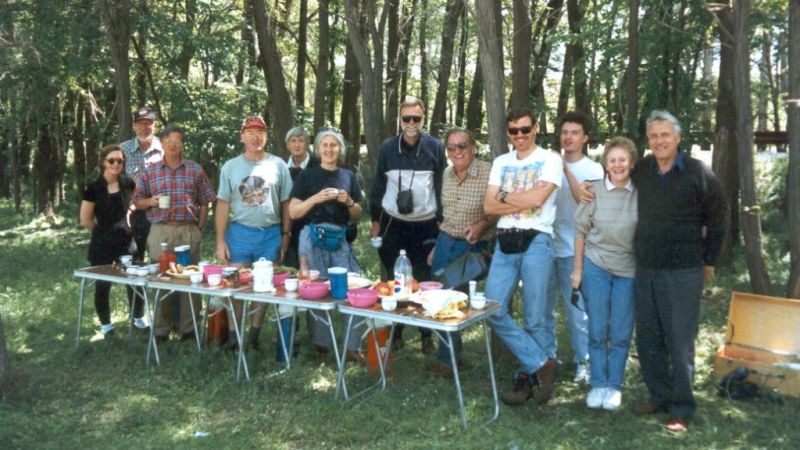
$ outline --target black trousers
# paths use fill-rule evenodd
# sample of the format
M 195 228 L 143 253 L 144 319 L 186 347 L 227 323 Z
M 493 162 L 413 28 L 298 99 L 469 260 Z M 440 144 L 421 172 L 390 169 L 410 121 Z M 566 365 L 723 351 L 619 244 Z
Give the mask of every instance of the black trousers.
M 422 222 L 410 222 L 397 219 L 384 214 L 381 219 L 380 234 L 383 238 L 383 243 L 378 252 L 381 261 L 385 268 L 388 276 L 392 276 L 395 262 L 401 249 L 405 250 L 412 265 L 414 278 L 419 281 L 426 281 L 431 279 L 430 267 L 427 262 L 428 255 L 434 246 L 439 232 L 436 219 Z M 421 337 L 431 337 L 431 330 L 420 327 Z M 399 325 L 395 329 L 395 337 L 402 337 L 403 327 Z
M 656 270 L 637 267 L 635 280 L 636 330 L 636 340 L 643 378 L 650 395 L 649 402 L 668 411 L 672 417 L 691 418 L 695 408 L 692 384 L 694 369 L 695 345 L 699 325 L 700 299 L 702 293 L 704 272 L 702 267 L 696 268 L 669 270 Z

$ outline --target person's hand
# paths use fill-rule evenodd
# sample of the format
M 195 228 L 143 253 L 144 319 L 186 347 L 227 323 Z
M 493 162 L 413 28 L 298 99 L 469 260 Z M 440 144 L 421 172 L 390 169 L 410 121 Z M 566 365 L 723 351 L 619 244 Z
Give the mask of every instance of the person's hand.
M 380 232 L 380 223 L 376 221 L 373 221 L 372 224 L 370 232 L 370 236 L 373 238 L 378 236 Z
M 311 197 L 313 204 L 320 204 L 333 199 L 338 195 L 338 189 L 334 188 L 324 188 L 316 194 Z
M 578 196 L 581 200 L 582 203 L 591 203 L 595 198 L 595 194 L 592 190 L 591 182 L 585 181 L 579 185 L 577 192 Z
M 580 287 L 582 280 L 582 271 L 574 270 L 570 276 L 571 284 L 572 282 L 572 287 L 576 289 Z
M 704 284 L 709 282 L 715 275 L 715 266 L 711 266 L 707 265 L 705 266 L 704 267 Z
M 215 252 L 217 259 L 223 263 L 227 263 L 230 258 L 230 251 L 228 246 L 226 242 L 224 240 L 216 242 L 216 252 Z
M 470 244 L 474 244 L 478 242 L 488 226 L 488 222 L 482 219 L 473 223 L 465 228 L 464 232 L 465 238 Z
M 338 191 L 336 199 L 341 203 L 347 205 L 350 201 L 350 197 L 347 191 L 343 189 L 338 190 Z

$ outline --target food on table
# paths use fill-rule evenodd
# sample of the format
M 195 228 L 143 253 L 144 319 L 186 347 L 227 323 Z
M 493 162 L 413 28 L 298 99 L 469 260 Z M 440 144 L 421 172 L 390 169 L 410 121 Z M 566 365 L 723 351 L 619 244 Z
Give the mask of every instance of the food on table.
M 377 282 L 373 285 L 372 289 L 378 292 L 378 296 L 384 297 L 393 296 L 394 280 L 390 280 L 383 282 Z M 412 291 L 415 292 L 419 291 L 420 288 L 419 283 L 416 279 L 412 279 Z

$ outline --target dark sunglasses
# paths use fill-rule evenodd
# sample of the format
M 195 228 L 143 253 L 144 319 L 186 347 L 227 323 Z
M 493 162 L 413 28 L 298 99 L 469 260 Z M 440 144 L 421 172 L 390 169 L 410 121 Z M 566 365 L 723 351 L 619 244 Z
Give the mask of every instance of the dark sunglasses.
M 471 145 L 471 144 L 472 143 L 464 141 L 466 142 L 461 142 L 453 144 L 448 144 L 446 147 L 448 151 L 454 151 L 458 149 L 464 150 L 468 149 Z
M 422 121 L 422 116 L 418 116 L 412 115 L 410 116 L 402 116 L 402 121 L 405 122 L 413 122 L 418 123 Z
M 125 163 L 125 160 L 122 158 L 108 158 L 104 160 L 110 164 L 119 164 L 121 165 Z
M 511 135 L 516 135 L 520 133 L 524 134 L 528 134 L 533 130 L 533 126 L 525 126 L 523 127 L 509 127 L 507 128 L 507 132 Z

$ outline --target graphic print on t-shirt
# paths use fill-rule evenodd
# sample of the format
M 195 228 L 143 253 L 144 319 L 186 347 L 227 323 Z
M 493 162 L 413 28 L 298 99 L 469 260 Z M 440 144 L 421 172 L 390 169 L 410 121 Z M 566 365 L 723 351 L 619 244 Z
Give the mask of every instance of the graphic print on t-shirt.
M 249 176 L 244 178 L 239 185 L 238 189 L 242 197 L 242 205 L 256 207 L 261 205 L 269 198 L 269 186 L 263 178 L 256 176 Z
M 536 184 L 540 179 L 544 165 L 544 161 L 537 161 L 521 166 L 504 166 L 501 170 L 501 184 L 500 188 L 504 191 L 511 193 L 515 193 L 524 192 L 534 188 Z M 505 216 L 521 219 L 532 218 L 540 214 L 539 210 L 535 211 L 531 210 L 519 211 Z

